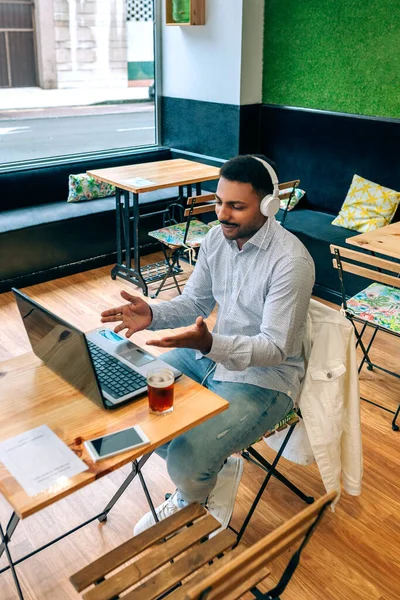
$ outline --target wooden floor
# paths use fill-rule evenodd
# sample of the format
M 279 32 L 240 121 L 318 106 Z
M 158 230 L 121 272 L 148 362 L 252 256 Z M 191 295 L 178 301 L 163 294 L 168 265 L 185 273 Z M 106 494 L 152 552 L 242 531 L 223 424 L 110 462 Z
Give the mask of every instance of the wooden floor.
M 290 600 L 398 600 L 400 596 L 400 434 L 392 431 L 390 425 L 392 414 L 361 401 L 364 456 L 364 475 L 363 494 L 356 498 L 343 494 L 335 513 L 329 513 L 306 548 L 299 568 L 282 599 Z M 94 522 L 16 567 L 27 600 L 71 600 L 79 597 L 67 580 L 70 575 L 97 557 L 129 538 L 134 524 L 148 508 L 139 482 L 135 480 L 114 508 L 105 524 Z M 119 281 L 111 281 L 109 266 L 99 269 L 27 288 L 27 293 L 84 331 L 100 325 L 99 314 L 104 308 L 120 303 L 119 292 L 123 288 L 138 293 L 137 288 Z M 18 527 L 12 541 L 12 554 L 15 559 L 84 521 L 103 508 L 130 470 L 126 467 L 103 478 L 99 481 L 22 522 Z M 252 543 L 303 508 L 302 502 L 278 482 L 272 480 L 247 531 L 245 542 Z M 0 361 L 31 350 L 11 293 L 0 294 Z M 364 369 L 361 376 L 361 395 L 395 410 L 400 398 L 400 381 L 381 373 L 371 373 Z M 262 472 L 254 465 L 246 464 L 236 503 L 232 525 L 239 526 L 262 479 Z M 154 455 L 143 471 L 155 503 L 162 503 L 165 493 L 174 489 L 162 460 Z M 282 471 L 308 493 L 320 496 L 324 490 L 316 466 L 301 467 L 282 459 Z M 399 340 L 379 333 L 374 349 L 376 362 L 395 368 L 399 366 Z M 16 596 L 11 576 L 8 572 L 0 575 L 0 600 L 13 600 Z M 10 507 L 0 497 L 0 521 L 4 526 L 11 513 Z M 273 586 L 284 564 L 281 558 L 272 565 L 273 579 L 265 589 Z M 135 336 L 135 341 L 140 344 L 158 333 L 144 332 Z M 262 441 L 257 448 L 270 459 L 273 454 Z M 162 299 L 173 297 L 176 292 L 172 290 L 162 294 Z M 4 555 L 0 561 L 0 568 L 6 564 Z M 209 320 L 212 325 L 216 315 L 212 315 Z

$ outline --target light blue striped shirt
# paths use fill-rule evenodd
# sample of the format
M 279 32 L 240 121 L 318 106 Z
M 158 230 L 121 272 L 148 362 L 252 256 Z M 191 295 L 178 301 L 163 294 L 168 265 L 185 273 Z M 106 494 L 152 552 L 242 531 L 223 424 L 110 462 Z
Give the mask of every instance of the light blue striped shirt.
M 283 392 L 296 399 L 304 373 L 302 346 L 308 308 L 314 281 L 314 264 L 307 250 L 301 242 L 272 218 L 239 250 L 236 242 L 227 240 L 224 236 L 220 226 L 212 228 L 203 241 L 195 268 L 187 283 L 181 296 L 152 306 L 153 320 L 150 329 L 154 330 L 187 326 L 193 324 L 198 316 L 208 317 L 218 303 L 218 313 L 213 335 L 212 349 L 206 356 L 217 363 L 214 380 L 246 383 Z

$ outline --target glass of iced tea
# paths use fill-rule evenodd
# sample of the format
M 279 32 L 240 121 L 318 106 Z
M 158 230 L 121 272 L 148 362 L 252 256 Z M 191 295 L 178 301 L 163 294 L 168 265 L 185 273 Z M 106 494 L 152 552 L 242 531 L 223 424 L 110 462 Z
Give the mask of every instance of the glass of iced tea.
M 157 368 L 149 371 L 147 375 L 148 392 L 149 406 L 150 412 L 160 415 L 162 414 L 166 414 L 173 411 L 174 387 L 174 375 L 173 371 L 167 368 Z

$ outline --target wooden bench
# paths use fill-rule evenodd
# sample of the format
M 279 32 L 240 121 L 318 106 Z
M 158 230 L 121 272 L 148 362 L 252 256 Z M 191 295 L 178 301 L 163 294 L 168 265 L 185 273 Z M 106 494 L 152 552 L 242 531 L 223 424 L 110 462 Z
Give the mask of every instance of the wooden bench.
M 95 584 L 83 594 L 84 600 L 115 600 L 121 593 L 124 600 L 153 600 L 161 597 L 169 591 L 167 598 L 171 600 L 233 600 L 239 598 L 269 576 L 268 564 L 302 538 L 303 541 L 291 560 L 272 596 L 256 596 L 260 598 L 278 598 L 296 568 L 301 551 L 326 508 L 336 496 L 335 491 L 324 496 L 250 547 L 240 544 L 235 547 L 237 537 L 230 529 L 223 530 L 209 540 L 208 536 L 220 527 L 220 523 L 198 504 L 192 504 L 119 546 L 72 576 L 70 580 L 79 593 Z

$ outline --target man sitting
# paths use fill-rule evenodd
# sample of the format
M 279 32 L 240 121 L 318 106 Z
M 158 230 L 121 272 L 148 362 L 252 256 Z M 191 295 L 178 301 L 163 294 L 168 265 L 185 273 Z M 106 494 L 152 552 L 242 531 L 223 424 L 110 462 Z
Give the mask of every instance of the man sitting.
M 228 401 L 230 405 L 227 410 L 160 447 L 156 452 L 166 460 L 168 472 L 177 489 L 156 511 L 160 520 L 195 501 L 206 505 L 224 528 L 228 526 L 243 468 L 242 459 L 230 455 L 249 446 L 282 419 L 292 408 L 298 394 L 304 371 L 302 344 L 307 312 L 314 280 L 314 265 L 309 253 L 300 241 L 277 223 L 274 216 L 279 208 L 277 175 L 265 157 L 246 155 L 231 159 L 221 168 L 216 197 L 216 212 L 220 225 L 211 229 L 202 243 L 195 268 L 181 296 L 150 307 L 145 301 L 124 291 L 120 295 L 130 303 L 102 312 L 102 322 L 119 322 L 114 331 L 127 330 L 126 338 L 143 329 L 155 330 L 195 325 L 183 333 L 148 342 L 151 346 L 176 349 L 163 355 L 164 360 Z M 137 524 L 133 532 L 137 534 L 155 523 L 150 511 Z M 210 315 L 217 303 L 219 308 L 214 331 L 209 331 L 204 319 Z

